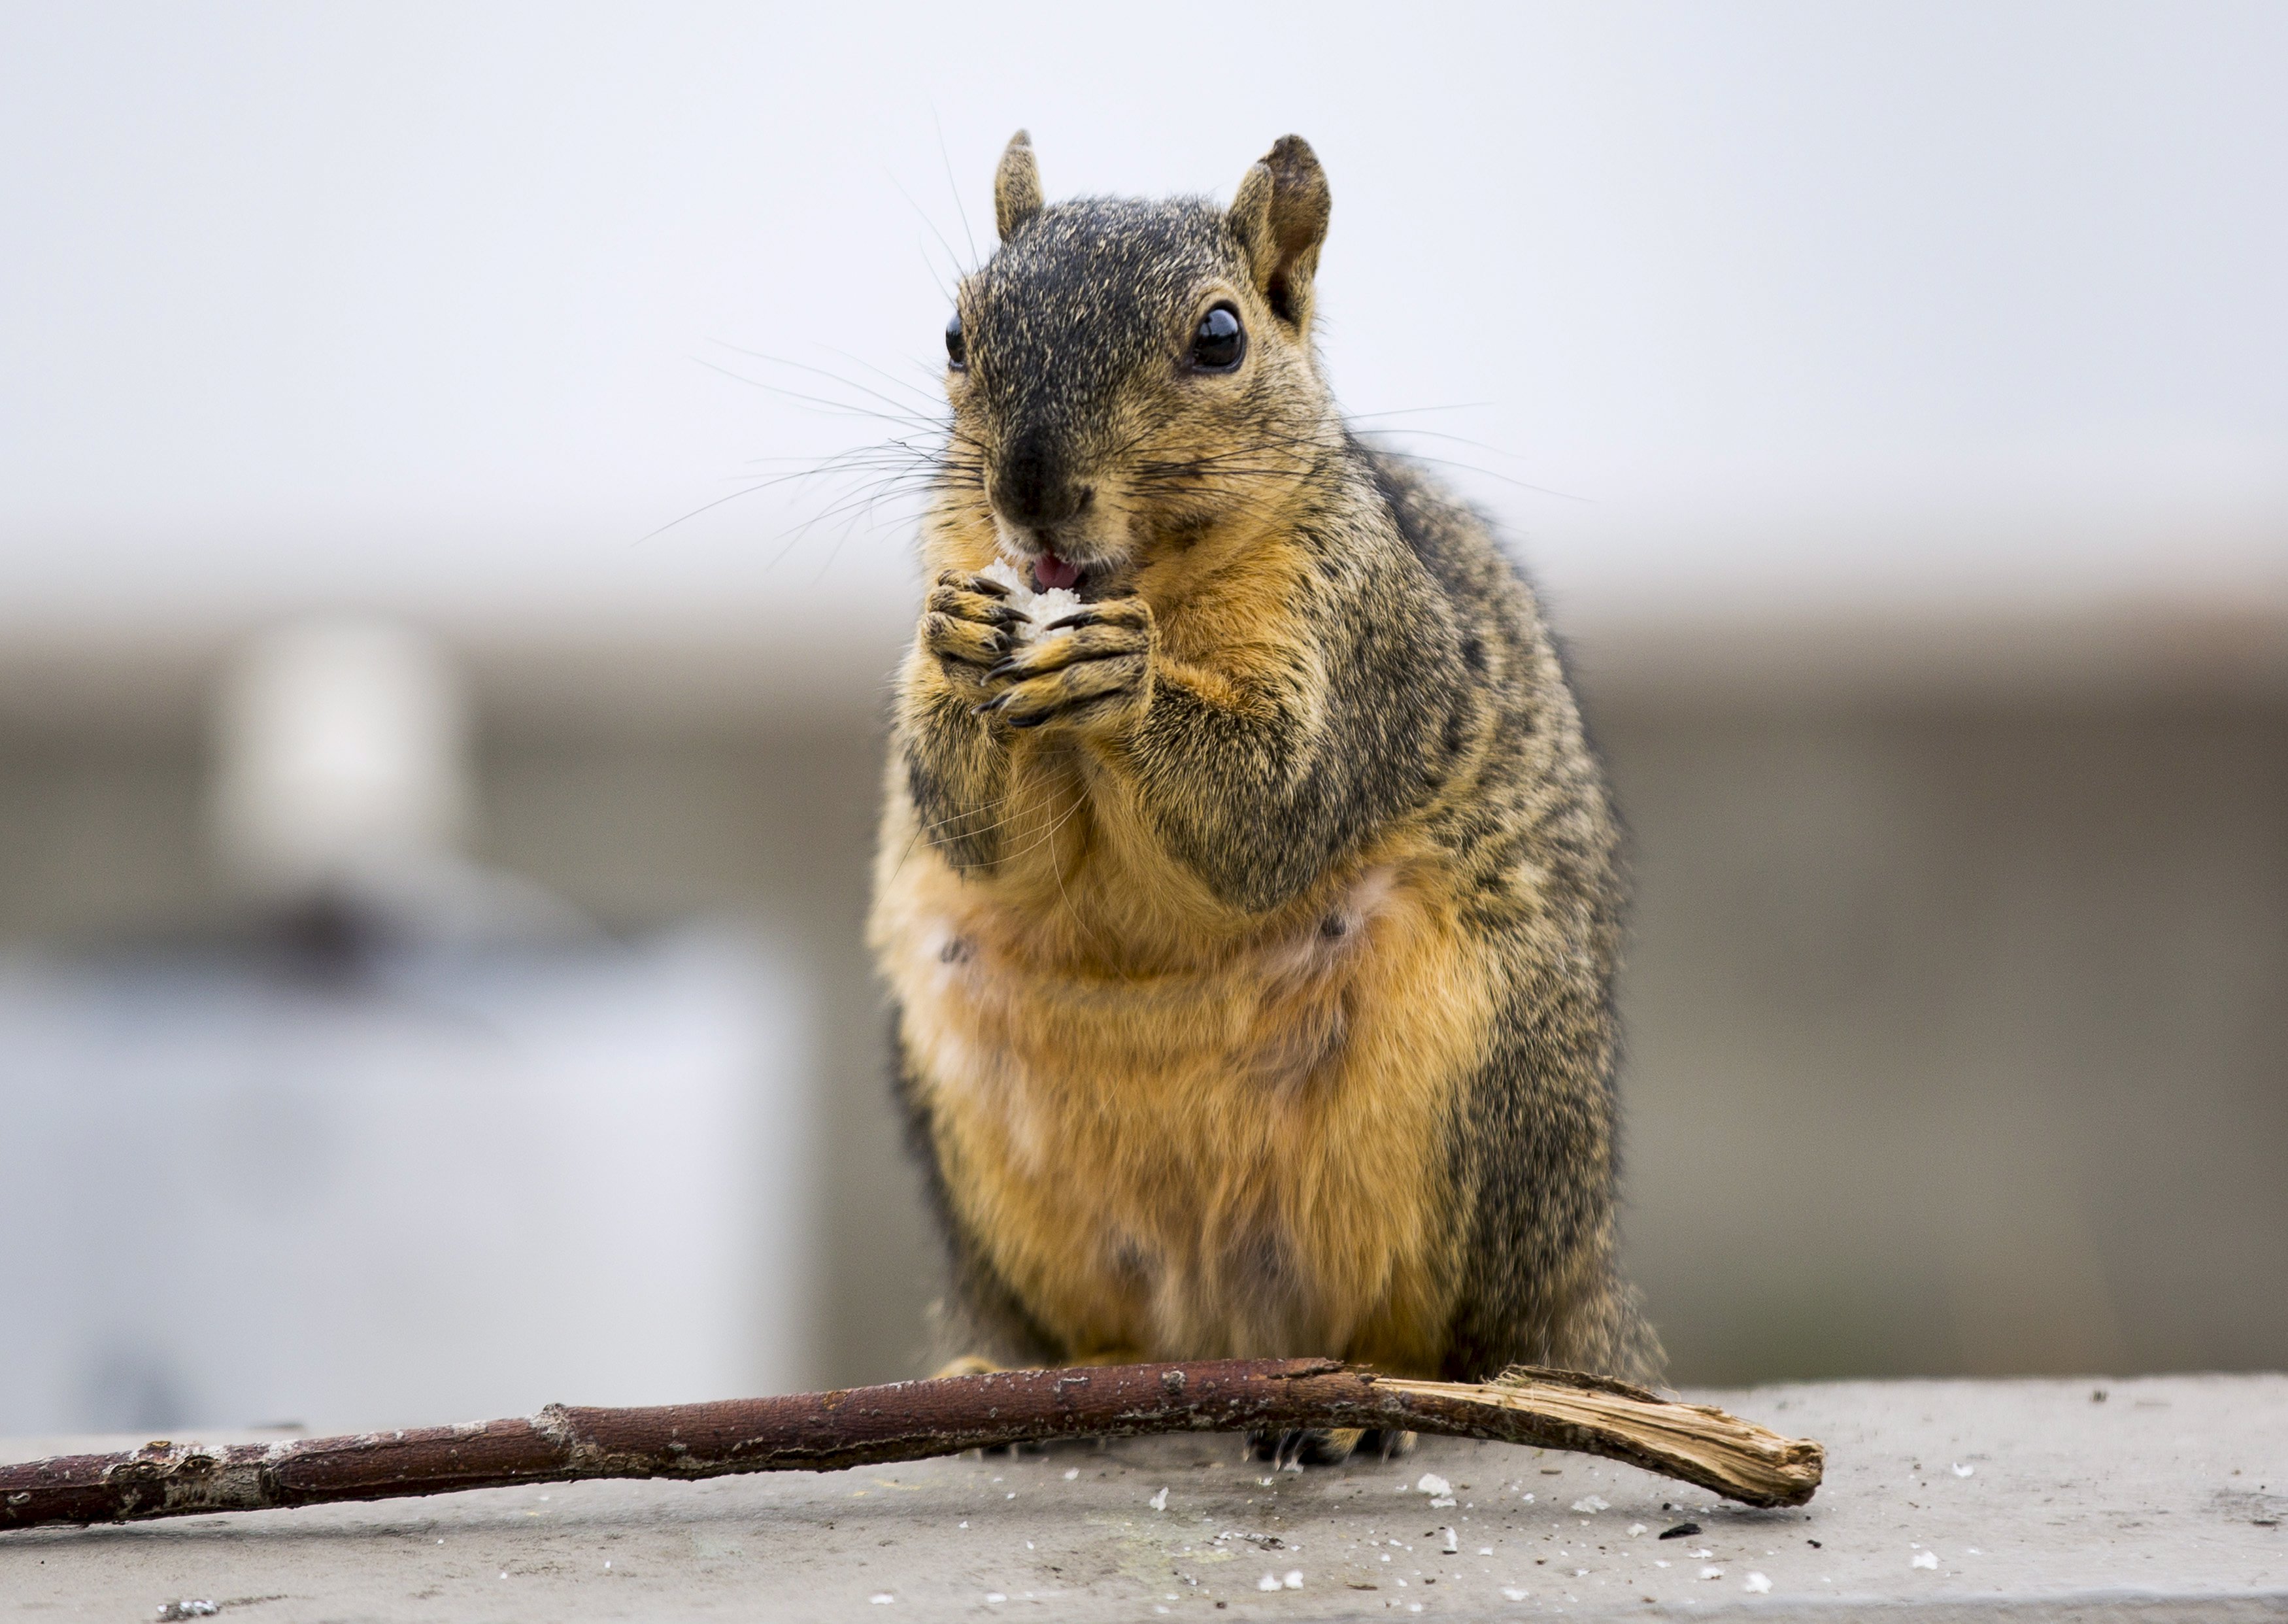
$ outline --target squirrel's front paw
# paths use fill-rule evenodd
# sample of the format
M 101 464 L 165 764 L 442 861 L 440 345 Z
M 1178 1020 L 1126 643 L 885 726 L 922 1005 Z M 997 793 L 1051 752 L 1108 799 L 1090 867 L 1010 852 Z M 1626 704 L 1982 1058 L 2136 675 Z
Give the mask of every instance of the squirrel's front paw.
M 1017 634 L 1011 629 L 1025 622 L 1024 613 L 1007 601 L 1007 589 L 981 576 L 963 571 L 949 570 L 940 573 L 926 599 L 920 633 L 923 647 L 935 658 L 948 683 L 968 702 L 980 704 L 996 690 L 987 674 L 1017 646 Z
M 997 696 L 980 707 L 980 713 L 1013 728 L 1053 725 L 1106 732 L 1128 725 L 1149 700 L 1155 625 L 1151 609 L 1142 597 L 1132 595 L 1090 604 L 1045 626 L 1028 645 L 988 669 L 986 680 L 1001 687 Z

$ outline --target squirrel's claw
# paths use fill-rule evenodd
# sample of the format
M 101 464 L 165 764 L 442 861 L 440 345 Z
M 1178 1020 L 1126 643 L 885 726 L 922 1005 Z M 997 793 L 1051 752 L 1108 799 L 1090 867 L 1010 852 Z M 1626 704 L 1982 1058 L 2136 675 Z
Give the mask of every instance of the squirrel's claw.
M 1022 680 L 1051 673 L 1088 661 L 1142 655 L 1148 650 L 1143 638 L 1124 628 L 1084 627 L 1069 635 L 1038 642 L 1006 656 L 987 672 L 988 678 Z
M 1052 721 L 1072 722 L 1085 720 L 1092 725 L 1103 725 L 1146 696 L 1148 687 L 1148 660 L 1140 650 L 1076 660 L 1037 674 L 1021 675 L 1014 672 L 988 681 L 1006 681 L 1009 686 L 979 710 L 1013 728 L 1026 728 Z
M 1155 625 L 1150 607 L 1141 597 L 1132 595 L 1087 605 L 1041 629 L 1033 641 L 1015 649 L 986 670 L 983 681 L 1005 687 L 976 711 L 1013 728 L 1028 728 L 1053 721 L 1118 727 L 1148 695 Z
M 940 570 L 934 585 L 998 598 L 1006 598 L 1009 590 L 1004 584 L 980 574 L 952 569 Z
M 1008 601 L 1000 584 L 957 571 L 942 571 L 928 593 L 920 628 L 921 644 L 935 659 L 947 684 L 958 697 L 973 700 L 988 697 L 991 686 L 986 670 L 1006 659 L 1019 645 L 1016 629 L 1029 618 Z
M 1006 633 L 984 624 L 933 612 L 925 621 L 924 634 L 930 650 L 942 661 L 951 661 L 973 667 L 989 667 L 1005 658 L 1011 643 Z
M 1022 610 L 960 583 L 941 582 L 932 589 L 925 604 L 927 611 L 1005 627 L 1025 623 L 1028 617 Z M 995 583 L 982 582 L 983 586 L 993 587 Z

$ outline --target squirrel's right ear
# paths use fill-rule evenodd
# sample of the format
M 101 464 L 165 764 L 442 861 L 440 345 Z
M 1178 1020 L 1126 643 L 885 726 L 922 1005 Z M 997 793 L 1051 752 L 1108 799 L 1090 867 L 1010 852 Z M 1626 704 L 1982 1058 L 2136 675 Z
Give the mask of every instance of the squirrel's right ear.
M 995 180 L 995 212 L 999 238 L 1006 243 L 1040 212 L 1043 206 L 1043 195 L 1037 166 L 1028 132 L 1020 129 L 1010 140 L 999 162 Z
M 1284 136 L 1243 177 L 1227 215 L 1228 225 L 1245 251 L 1257 285 L 1280 318 L 1300 330 L 1307 328 L 1311 306 L 1311 284 L 1331 215 L 1331 195 L 1324 173 L 1310 146 L 1298 135 Z

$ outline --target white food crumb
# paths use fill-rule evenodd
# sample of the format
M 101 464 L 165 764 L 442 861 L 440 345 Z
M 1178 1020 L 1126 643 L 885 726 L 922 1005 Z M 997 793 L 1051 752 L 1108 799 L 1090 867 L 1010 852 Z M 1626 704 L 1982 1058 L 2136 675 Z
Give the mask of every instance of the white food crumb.
M 1654 1565 L 1656 1567 L 1665 1569 L 1671 1565 L 1667 1560 L 1656 1559 Z
M 1451 1509 L 1458 1503 L 1451 1495 L 1434 1498 L 1428 1503 L 1434 1509 Z
M 1524 1503 L 1530 1504 L 1534 1502 L 1535 1497 L 1533 1493 L 1528 1492 L 1521 1496 Z
M 997 560 L 979 574 L 1007 589 L 1009 604 L 1029 617 L 1029 625 L 1010 627 L 1022 642 L 1055 621 L 1084 607 L 1076 592 L 1067 587 L 1036 592 L 1027 577 L 1005 561 Z
M 1960 1478 L 1966 1478 L 1974 1475 L 1975 1466 L 1956 1463 L 1951 1466 L 1952 1474 Z
M 1609 1509 L 1610 1504 L 1601 1497 L 1593 1494 L 1573 1503 L 1570 1509 L 1577 1513 L 1598 1513 Z
M 1627 1531 L 1631 1536 L 1639 1536 L 1648 1531 L 1647 1525 L 1641 1523 L 1632 1523 Z
M 986 1595 L 985 1601 L 989 1604 L 996 1604 L 1005 1602 L 1007 1598 L 1004 1593 L 991 1592 Z
M 1978 1548 L 1967 1548 L 1966 1554 L 1973 1556 L 1980 1556 L 1982 1553 Z
M 1148 1499 L 1148 1503 L 1154 1511 L 1164 1512 L 1166 1509 L 1170 1490 L 1164 1486 Z
M 1513 1601 L 1521 1601 L 1528 1598 L 1529 1592 L 1524 1589 L 1512 1587 L 1504 1587 L 1501 1592 L 1505 1598 Z
M 1940 1564 L 1936 1552 L 1926 1550 L 1912 1558 L 1911 1564 L 1913 1568 L 1935 1570 Z
M 870 1596 L 870 1602 L 876 1604 L 892 1604 L 895 1599 L 891 1593 L 877 1593 Z
M 1745 1580 L 1744 1588 L 1748 1593 L 1758 1594 L 1768 1593 L 1772 1588 L 1772 1583 L 1768 1577 L 1760 1572 L 1752 1572 Z
M 1447 1554 L 1458 1554 L 1459 1549 L 1457 1532 L 1454 1528 L 1449 1526 L 1441 1528 L 1443 1542 L 1443 1548 Z
M 1724 1575 L 1724 1570 L 1719 1566 L 1708 1565 L 1701 1569 L 1699 1576 L 1703 1580 L 1720 1580 Z
M 1419 1492 L 1435 1496 L 1446 1496 L 1451 1493 L 1451 1485 L 1444 1478 L 1434 1474 L 1424 1473 L 1414 1485 Z
M 1079 1475 L 1079 1469 L 1076 1468 L 1067 1469 L 1063 1474 L 1063 1479 L 1069 1482 L 1076 1480 Z
M 1704 1548 L 1699 1549 L 1687 1553 L 1692 1559 L 1704 1561 L 1713 1556 L 1712 1548 Z
M 1281 1588 L 1280 1580 L 1275 1574 L 1266 1573 L 1259 1580 L 1258 1586 L 1259 1590 L 1268 1592 Z
M 1283 1588 L 1290 1589 L 1299 1589 L 1303 1588 L 1303 1575 L 1300 1570 L 1291 1570 L 1283 1577 Z
M 1493 1548 L 1488 1547 L 1478 1548 L 1478 1554 L 1482 1556 L 1490 1556 L 1494 1554 Z

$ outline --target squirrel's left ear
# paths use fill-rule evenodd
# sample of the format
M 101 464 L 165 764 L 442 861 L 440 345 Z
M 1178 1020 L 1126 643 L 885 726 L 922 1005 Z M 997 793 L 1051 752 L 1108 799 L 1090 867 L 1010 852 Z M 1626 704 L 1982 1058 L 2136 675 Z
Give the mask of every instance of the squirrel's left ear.
M 1311 306 L 1311 283 L 1330 219 L 1331 195 L 1324 173 L 1310 146 L 1298 135 L 1283 136 L 1243 178 L 1227 219 L 1245 252 L 1257 285 L 1279 317 L 1299 330 L 1307 328 Z
M 998 235 L 1005 243 L 1042 211 L 1044 200 L 1038 169 L 1028 131 L 1020 129 L 1010 140 L 998 164 L 995 182 L 995 211 Z

